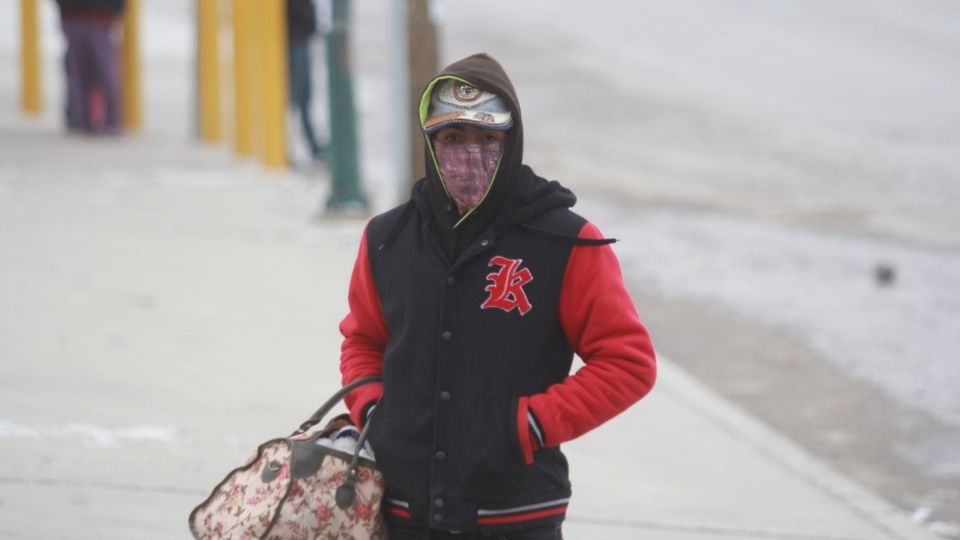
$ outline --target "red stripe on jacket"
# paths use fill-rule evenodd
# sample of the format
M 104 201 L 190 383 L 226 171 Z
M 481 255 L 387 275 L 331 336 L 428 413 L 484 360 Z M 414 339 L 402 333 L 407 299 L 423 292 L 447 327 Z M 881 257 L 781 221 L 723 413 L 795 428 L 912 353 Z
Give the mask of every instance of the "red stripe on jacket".
M 382 356 L 388 340 L 388 330 L 381 311 L 381 305 L 367 254 L 367 230 L 365 229 L 362 236 L 358 253 L 351 277 L 348 296 L 349 312 L 341 322 L 339 328 L 344 338 L 341 348 L 340 367 L 343 385 L 366 376 L 382 375 Z M 383 384 L 370 384 L 351 392 L 345 399 L 351 418 L 356 425 L 362 426 L 363 422 L 362 414 L 365 408 L 380 398 L 383 392 Z
M 503 524 L 508 523 L 515 523 L 525 521 L 529 521 L 562 514 L 566 513 L 567 505 L 561 507 L 535 511 L 520 514 L 516 514 L 505 516 L 478 517 L 476 522 L 480 525 Z
M 386 509 L 387 512 L 393 515 L 406 519 L 410 519 L 411 515 L 409 511 L 401 508 L 391 507 L 388 506 Z
M 559 317 L 566 338 L 585 365 L 562 382 L 549 387 L 545 392 L 520 399 L 518 410 L 518 424 L 527 427 L 526 411 L 529 407 L 542 425 L 545 446 L 552 447 L 574 439 L 595 428 L 622 412 L 649 392 L 656 379 L 655 353 L 649 336 L 638 315 L 624 284 L 618 260 L 609 245 L 597 246 L 575 246 L 571 252 L 561 289 Z M 537 443 L 528 428 L 520 439 L 527 462 L 532 463 Z M 604 238 L 596 227 L 588 222 L 580 231 L 580 238 Z

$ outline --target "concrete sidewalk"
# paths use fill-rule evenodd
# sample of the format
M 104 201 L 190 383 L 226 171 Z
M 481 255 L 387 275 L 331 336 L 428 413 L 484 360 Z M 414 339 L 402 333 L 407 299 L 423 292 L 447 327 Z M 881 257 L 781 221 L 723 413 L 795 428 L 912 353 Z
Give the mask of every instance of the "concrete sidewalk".
M 108 139 L 66 137 L 46 122 L 32 123 L 0 112 L 0 398 L 0 538 L 187 538 L 186 515 L 232 467 L 240 463 L 263 439 L 288 433 L 338 386 L 338 322 L 346 310 L 346 288 L 363 221 L 316 221 L 325 188 L 322 179 L 266 173 L 219 150 L 198 148 L 183 140 L 154 136 Z M 569 539 L 626 538 L 682 540 L 744 538 L 862 540 L 933 538 L 891 506 L 849 482 L 661 359 L 661 376 L 654 393 L 625 414 L 566 448 L 573 473 L 574 497 L 565 531 Z

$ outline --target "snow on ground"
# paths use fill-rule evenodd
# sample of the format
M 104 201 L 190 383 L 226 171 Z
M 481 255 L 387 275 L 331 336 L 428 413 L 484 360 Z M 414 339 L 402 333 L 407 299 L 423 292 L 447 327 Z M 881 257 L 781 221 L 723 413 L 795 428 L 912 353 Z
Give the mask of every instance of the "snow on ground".
M 177 428 L 170 426 L 158 426 L 142 425 L 120 428 L 112 428 L 77 422 L 61 425 L 39 426 L 24 425 L 0 419 L 0 439 L 8 439 L 17 438 L 44 441 L 68 439 L 78 439 L 88 445 L 103 447 L 116 447 L 125 442 L 131 441 L 135 442 L 144 441 L 166 443 L 176 442 Z
M 960 349 L 960 286 L 960 252 L 921 249 L 878 239 L 806 231 L 730 216 L 697 212 L 656 210 L 639 213 L 607 203 L 589 199 L 577 207 L 593 217 L 607 234 L 624 240 L 616 245 L 625 273 L 637 283 L 668 296 L 691 297 L 727 305 L 748 318 L 784 330 L 807 343 L 849 373 L 885 389 L 902 402 L 927 410 L 944 422 L 960 426 L 960 372 L 956 363 L 956 351 Z M 875 277 L 878 264 L 893 267 L 896 276 L 889 285 L 880 284 Z

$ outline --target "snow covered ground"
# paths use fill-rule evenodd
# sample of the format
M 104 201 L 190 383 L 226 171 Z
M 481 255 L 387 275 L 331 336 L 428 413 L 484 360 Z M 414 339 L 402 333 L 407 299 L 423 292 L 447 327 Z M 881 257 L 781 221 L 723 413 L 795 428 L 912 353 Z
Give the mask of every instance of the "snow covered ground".
M 664 295 L 700 298 L 731 306 L 748 318 L 791 332 L 853 375 L 888 389 L 896 398 L 935 414 L 942 421 L 960 426 L 960 401 L 957 396 L 960 380 L 956 354 L 960 343 L 956 314 L 960 313 L 960 252 L 929 250 L 877 239 L 825 234 L 778 225 L 761 224 L 734 216 L 678 211 L 651 211 L 638 216 L 609 204 L 586 204 L 590 214 L 603 216 L 611 235 L 627 239 L 618 246 L 626 273 Z M 889 265 L 897 270 L 893 284 L 884 285 L 875 280 L 876 265 Z

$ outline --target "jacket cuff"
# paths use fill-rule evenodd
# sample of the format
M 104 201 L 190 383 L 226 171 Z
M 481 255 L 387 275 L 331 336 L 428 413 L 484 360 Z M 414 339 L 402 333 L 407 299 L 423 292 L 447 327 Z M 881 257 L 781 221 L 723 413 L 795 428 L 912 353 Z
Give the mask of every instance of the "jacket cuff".
M 521 397 L 518 402 L 516 424 L 517 424 L 518 436 L 525 464 L 529 465 L 533 463 L 534 459 L 534 453 L 544 446 L 544 437 L 542 428 L 539 421 L 533 412 L 529 407 L 529 399 L 526 397 Z
M 383 392 L 383 387 L 382 383 L 376 383 L 363 386 L 355 390 L 345 397 L 344 400 L 349 410 L 351 421 L 361 429 L 363 425 L 369 412 L 369 408 L 379 400 Z

